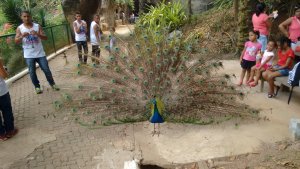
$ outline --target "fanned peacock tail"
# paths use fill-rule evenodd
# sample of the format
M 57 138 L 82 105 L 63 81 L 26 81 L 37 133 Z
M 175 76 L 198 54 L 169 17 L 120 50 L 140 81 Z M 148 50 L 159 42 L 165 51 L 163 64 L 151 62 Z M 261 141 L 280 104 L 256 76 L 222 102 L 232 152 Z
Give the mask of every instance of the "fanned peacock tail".
M 78 84 L 71 88 L 65 90 L 62 100 L 54 102 L 57 108 L 63 107 L 72 111 L 77 121 L 90 125 L 107 125 L 128 122 L 144 121 L 148 119 L 150 115 L 150 102 L 153 96 L 159 97 L 164 103 L 165 109 L 162 113 L 166 121 L 194 123 L 204 124 L 214 122 L 216 117 L 222 117 L 227 118 L 232 116 L 251 115 L 254 111 L 249 113 L 250 109 L 246 106 L 241 104 L 236 101 L 237 96 L 243 98 L 243 93 L 237 91 L 230 81 L 231 75 L 225 74 L 221 74 L 219 70 L 223 66 L 221 61 L 217 58 L 209 58 L 198 54 L 201 49 L 201 45 L 198 38 L 192 34 L 184 35 L 177 31 L 171 33 L 167 28 L 160 31 L 154 32 L 145 28 L 140 27 L 130 34 L 130 39 L 126 41 L 120 39 L 107 58 L 100 58 L 100 66 L 95 65 L 91 66 L 77 64 L 76 74 L 81 76 L 88 75 L 96 80 L 97 84 Z M 109 50 L 109 45 L 104 47 Z

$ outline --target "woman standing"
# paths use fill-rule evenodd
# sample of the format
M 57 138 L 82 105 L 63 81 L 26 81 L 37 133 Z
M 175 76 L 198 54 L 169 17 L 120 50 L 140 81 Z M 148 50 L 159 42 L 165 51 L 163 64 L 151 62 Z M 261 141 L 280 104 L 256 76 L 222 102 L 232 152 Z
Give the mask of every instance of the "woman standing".
M 253 14 L 252 19 L 253 26 L 255 31 L 259 31 L 260 35 L 258 41 L 261 43 L 262 47 L 261 52 L 262 50 L 262 52 L 266 50 L 267 43 L 268 41 L 267 37 L 269 34 L 269 30 L 271 26 L 271 20 L 270 22 L 269 17 L 266 13 L 266 7 L 265 3 L 258 3 L 256 6 L 256 12 Z
M 297 44 L 298 40 L 299 42 L 300 34 L 300 4 L 299 4 L 295 6 L 295 14 L 294 16 L 289 18 L 283 22 L 279 25 L 279 28 L 284 35 L 289 38 L 292 42 L 291 46 L 297 56 L 295 58 L 295 62 L 299 62 L 300 61 L 300 57 L 298 53 L 298 52 L 295 51 L 297 45 L 298 47 L 298 44 L 300 48 L 300 44 L 299 43 Z

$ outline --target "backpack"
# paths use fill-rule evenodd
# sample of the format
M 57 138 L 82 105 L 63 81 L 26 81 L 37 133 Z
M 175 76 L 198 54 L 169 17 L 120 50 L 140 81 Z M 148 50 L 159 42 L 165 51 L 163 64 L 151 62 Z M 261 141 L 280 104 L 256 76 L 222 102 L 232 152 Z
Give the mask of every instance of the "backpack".
M 292 86 L 299 86 L 300 74 L 300 63 L 299 61 L 289 73 L 288 80 L 288 84 Z

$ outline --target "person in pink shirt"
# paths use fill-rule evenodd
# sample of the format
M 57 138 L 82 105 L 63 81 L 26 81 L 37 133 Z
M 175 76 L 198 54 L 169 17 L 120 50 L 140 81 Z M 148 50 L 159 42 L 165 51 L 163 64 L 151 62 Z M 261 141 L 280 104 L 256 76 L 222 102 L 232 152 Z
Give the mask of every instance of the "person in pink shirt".
M 259 32 L 257 31 L 250 31 L 249 34 L 249 41 L 247 41 L 240 57 L 240 62 L 242 69 L 242 70 L 239 83 L 236 85 L 240 86 L 243 84 L 243 80 L 247 72 L 246 81 L 247 83 L 249 80 L 251 69 L 252 67 L 256 65 L 256 57 L 259 53 L 260 54 L 262 46 L 258 41 L 257 39 L 259 38 Z
M 269 19 L 270 18 L 266 13 L 266 7 L 265 3 L 259 3 L 256 5 L 256 9 L 255 12 L 252 17 L 252 21 L 253 25 L 255 31 L 259 31 L 260 35 L 258 40 L 262 45 L 262 51 L 265 51 L 267 46 L 267 42 L 268 40 L 267 38 L 269 34 L 269 30 L 271 26 L 272 23 L 271 22 Z
M 295 14 L 294 16 L 289 18 L 283 22 L 279 25 L 279 28 L 284 35 L 289 38 L 292 42 L 291 46 L 295 53 L 296 46 L 299 46 L 297 45 L 296 45 L 299 40 L 300 36 L 300 3 L 295 6 Z M 296 62 L 300 61 L 300 56 L 296 56 L 295 60 Z

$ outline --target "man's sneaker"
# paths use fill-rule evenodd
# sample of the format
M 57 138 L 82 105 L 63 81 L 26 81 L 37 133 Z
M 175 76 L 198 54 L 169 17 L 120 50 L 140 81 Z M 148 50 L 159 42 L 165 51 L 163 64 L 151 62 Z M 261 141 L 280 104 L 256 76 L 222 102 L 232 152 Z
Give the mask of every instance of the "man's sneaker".
M 14 136 L 18 133 L 18 129 L 16 127 L 15 129 L 7 132 L 5 136 L 8 138 L 12 138 Z
M 53 85 L 51 86 L 53 90 L 58 91 L 61 89 L 56 85 Z
M 41 94 L 42 92 L 41 88 L 37 87 L 36 89 L 35 87 L 36 94 Z
M 0 135 L 0 141 L 4 141 L 8 139 L 6 135 L 2 134 L 4 135 Z

